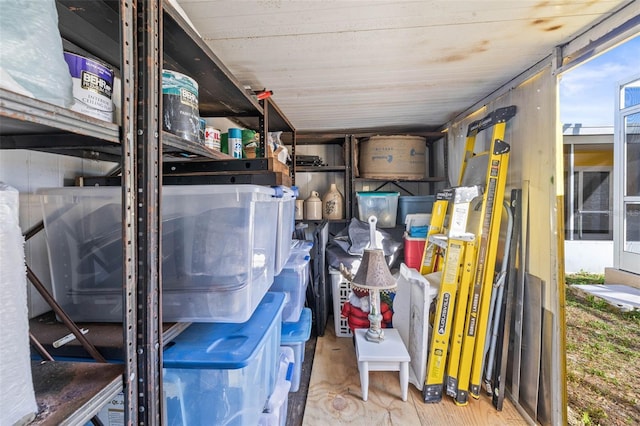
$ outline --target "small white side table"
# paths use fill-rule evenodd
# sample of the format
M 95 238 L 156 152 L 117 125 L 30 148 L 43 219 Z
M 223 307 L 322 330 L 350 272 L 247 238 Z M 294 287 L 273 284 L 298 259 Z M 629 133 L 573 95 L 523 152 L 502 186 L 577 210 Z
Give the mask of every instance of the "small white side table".
M 355 344 L 362 391 L 362 400 L 367 401 L 368 397 L 369 371 L 399 371 L 401 392 L 403 401 L 407 401 L 408 385 L 408 368 L 410 360 L 410 356 L 396 329 L 384 329 L 384 340 L 378 343 L 367 341 L 365 337 L 367 329 L 355 329 Z

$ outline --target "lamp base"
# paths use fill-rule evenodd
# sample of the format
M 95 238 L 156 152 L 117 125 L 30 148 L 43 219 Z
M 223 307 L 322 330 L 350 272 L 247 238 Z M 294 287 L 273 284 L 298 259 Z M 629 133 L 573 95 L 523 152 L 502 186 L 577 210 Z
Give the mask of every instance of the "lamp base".
M 374 330 L 370 328 L 365 335 L 365 339 L 370 342 L 379 343 L 383 341 L 384 339 L 384 332 L 380 327 L 378 330 Z

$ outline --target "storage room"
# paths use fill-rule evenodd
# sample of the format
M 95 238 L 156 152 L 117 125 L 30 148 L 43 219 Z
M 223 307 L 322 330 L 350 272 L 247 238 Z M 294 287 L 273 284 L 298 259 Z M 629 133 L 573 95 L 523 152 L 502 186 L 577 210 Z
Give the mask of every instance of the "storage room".
M 0 349 L 0 425 L 314 425 L 568 424 L 572 415 L 567 413 L 563 226 L 565 172 L 558 107 L 558 81 L 564 72 L 639 34 L 638 0 L 539 2 L 354 1 L 110 0 L 1 0 L 0 29 L 0 319 L 6 342 Z

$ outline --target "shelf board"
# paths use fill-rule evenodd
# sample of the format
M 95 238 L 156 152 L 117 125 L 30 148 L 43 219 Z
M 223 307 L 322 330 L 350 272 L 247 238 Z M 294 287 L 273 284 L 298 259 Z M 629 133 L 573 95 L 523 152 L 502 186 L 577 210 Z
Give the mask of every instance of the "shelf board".
M 296 133 L 296 145 L 328 145 L 326 144 L 342 145 L 345 143 L 345 139 L 349 135 L 342 133 Z
M 118 70 L 120 67 L 121 56 L 120 41 L 120 1 L 113 0 L 92 1 L 91 7 L 87 7 L 87 0 L 57 0 L 56 5 L 58 16 L 58 25 L 62 38 L 95 55 Z
M 30 331 L 34 336 L 54 358 L 64 357 L 69 358 L 91 358 L 77 340 L 73 340 L 59 348 L 53 348 L 53 342 L 71 333 L 64 324 L 57 321 L 53 312 L 48 312 L 30 320 L 29 325 Z M 118 361 L 123 359 L 123 331 L 121 323 L 77 323 L 78 327 L 90 330 L 85 336 L 98 350 L 106 359 Z M 187 323 L 163 323 L 163 346 L 168 343 L 191 324 Z
M 351 219 L 320 219 L 316 220 L 310 219 L 304 219 L 300 220 L 296 220 L 297 223 L 312 223 L 316 224 L 322 222 L 322 221 L 326 221 L 330 223 L 349 223 Z
M 38 412 L 36 417 L 29 425 L 82 425 L 96 415 L 99 410 L 123 389 L 123 380 L 124 366 L 120 364 L 111 364 L 80 362 L 32 361 L 31 365 Z
M 347 170 L 346 166 L 296 166 L 295 171 L 297 173 L 331 172 L 345 171 Z
M 269 98 L 261 102 L 267 105 L 265 109 L 268 113 L 268 131 L 271 132 L 277 131 L 288 132 L 294 132 L 295 130 L 293 125 L 284 114 L 277 105 L 273 99 Z
M 198 93 L 200 113 L 201 117 L 258 117 L 263 114 L 263 110 L 258 101 L 249 95 L 244 88 L 195 31 L 171 5 L 167 0 L 162 3 L 164 11 L 163 18 L 163 31 L 164 67 L 183 73 L 192 78 L 198 83 L 199 88 Z
M 418 183 L 423 182 L 439 182 L 446 181 L 446 177 L 429 177 L 421 179 L 400 179 L 378 178 L 363 178 L 359 177 L 354 180 L 360 182 L 366 181 L 389 182 L 404 182 L 409 183 L 414 182 Z
M 162 134 L 163 154 L 174 154 L 181 158 L 198 157 L 204 157 L 212 159 L 231 159 L 232 157 L 227 154 L 208 148 L 201 144 L 183 139 L 164 130 Z
M 42 101 L 18 94 L 4 89 L 0 89 L 0 125 L 2 129 L 1 148 L 13 148 L 58 147 L 64 145 L 64 138 L 70 138 L 71 142 L 66 145 L 96 147 L 108 143 L 114 146 L 120 146 L 119 128 L 116 124 L 107 122 L 64 108 Z M 41 138 L 44 134 L 53 138 Z

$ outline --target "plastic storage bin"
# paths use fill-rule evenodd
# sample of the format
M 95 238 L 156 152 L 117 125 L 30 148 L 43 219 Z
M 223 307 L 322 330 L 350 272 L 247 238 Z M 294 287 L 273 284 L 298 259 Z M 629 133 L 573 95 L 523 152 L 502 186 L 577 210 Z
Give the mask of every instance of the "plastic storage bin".
M 290 347 L 294 350 L 294 366 L 293 373 L 291 377 L 291 392 L 297 392 L 299 388 L 302 365 L 304 360 L 305 344 L 310 337 L 312 316 L 310 308 L 304 308 L 300 316 L 300 320 L 295 323 L 286 323 L 282 324 L 281 337 L 281 346 Z
M 348 324 L 348 319 L 341 316 L 342 307 L 349 299 L 350 292 L 351 290 L 349 281 L 337 270 L 329 267 L 329 274 L 331 279 L 333 302 L 333 312 L 335 333 L 337 337 L 352 337 L 352 334 Z
M 200 323 L 191 325 L 172 341 L 173 345 L 165 349 L 163 356 L 164 361 L 163 378 L 165 387 L 169 384 L 175 390 L 172 397 L 166 399 L 168 424 L 189 425 L 257 425 L 268 398 L 275 389 L 279 363 L 281 324 L 281 316 L 285 295 L 268 292 L 249 320 L 240 324 L 218 323 Z
M 395 227 L 396 223 L 397 210 L 399 194 L 398 192 L 357 192 L 356 195 L 358 206 L 358 216 L 361 221 L 367 221 L 371 215 L 377 216 L 377 227 L 388 228 Z
M 435 200 L 435 195 L 428 195 L 424 196 L 399 196 L 398 203 L 397 225 L 404 225 L 406 217 L 409 214 L 421 213 L 426 214 L 431 214 Z
M 286 263 L 290 255 L 292 239 L 295 226 L 294 213 L 295 215 L 295 201 L 298 193 L 295 187 L 291 189 L 283 186 L 275 187 L 279 194 L 278 203 L 277 234 L 276 243 L 274 274 L 279 274 Z
M 294 362 L 294 353 L 292 348 L 280 346 L 280 353 L 277 383 L 274 391 L 269 397 L 259 421 L 258 426 L 286 426 L 288 403 L 288 396 L 291 386 L 291 378 Z
M 299 321 L 301 312 L 304 306 L 306 297 L 306 291 L 309 279 L 309 266 L 310 256 L 301 252 L 292 253 L 280 274 L 274 277 L 274 281 L 270 289 L 273 292 L 281 292 L 285 294 L 285 304 L 282 315 L 282 322 L 295 322 Z
M 313 242 L 308 240 L 304 240 L 294 239 L 291 242 L 291 253 L 299 252 L 308 255 L 310 255 L 311 250 L 313 247 Z
M 273 281 L 278 205 L 275 189 L 254 185 L 162 186 L 162 227 L 163 321 L 206 322 L 242 322 L 247 321 Z M 122 322 L 122 232 L 121 189 L 117 187 L 68 187 L 41 191 L 54 296 L 63 309 L 76 321 Z

